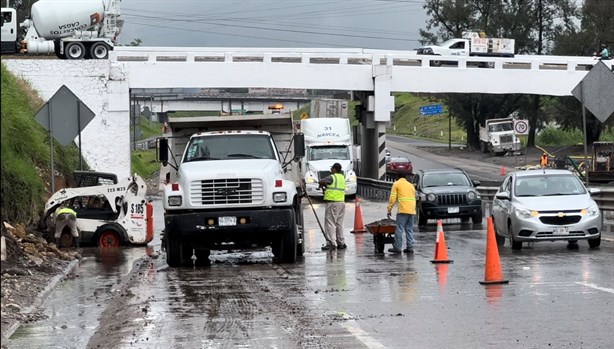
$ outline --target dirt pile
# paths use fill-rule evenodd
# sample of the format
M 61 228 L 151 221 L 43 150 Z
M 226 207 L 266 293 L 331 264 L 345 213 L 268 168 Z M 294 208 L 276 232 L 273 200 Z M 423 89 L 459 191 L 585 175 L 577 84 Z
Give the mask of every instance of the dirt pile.
M 82 257 L 76 250 L 59 250 L 53 243 L 49 244 L 39 233 L 20 224 L 14 227 L 5 222 L 1 228 L 1 234 L 5 239 L 7 257 L 0 265 L 0 281 L 1 285 L 0 300 L 0 309 L 2 321 L 2 332 L 4 336 L 5 329 L 13 322 L 30 322 L 41 318 L 40 314 L 31 314 L 24 311 L 29 307 L 41 292 L 45 289 L 52 278 L 61 274 L 71 261 Z

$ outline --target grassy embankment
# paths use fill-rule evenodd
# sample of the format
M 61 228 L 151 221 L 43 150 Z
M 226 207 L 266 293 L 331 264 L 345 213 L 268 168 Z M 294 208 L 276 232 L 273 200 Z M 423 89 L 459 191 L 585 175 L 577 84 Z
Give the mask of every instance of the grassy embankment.
M 44 103 L 28 83 L 15 77 L 2 64 L 1 69 L 1 158 L 2 158 L 0 175 L 1 183 L 1 220 L 15 223 L 32 223 L 37 221 L 43 212 L 45 202 L 48 198 L 51 185 L 49 133 L 33 118 Z M 72 172 L 79 167 L 78 149 L 76 145 L 63 146 L 55 141 L 54 148 L 54 159 L 56 176 L 69 181 L 73 179 Z M 63 181 L 56 181 L 56 191 Z

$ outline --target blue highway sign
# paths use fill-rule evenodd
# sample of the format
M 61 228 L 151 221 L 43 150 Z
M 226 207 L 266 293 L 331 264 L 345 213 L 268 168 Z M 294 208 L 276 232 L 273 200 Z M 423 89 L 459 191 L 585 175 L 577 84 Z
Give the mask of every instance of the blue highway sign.
M 429 115 L 442 114 L 443 112 L 443 105 L 441 104 L 437 104 L 433 105 L 423 106 L 419 108 L 420 112 L 421 115 L 425 116 Z

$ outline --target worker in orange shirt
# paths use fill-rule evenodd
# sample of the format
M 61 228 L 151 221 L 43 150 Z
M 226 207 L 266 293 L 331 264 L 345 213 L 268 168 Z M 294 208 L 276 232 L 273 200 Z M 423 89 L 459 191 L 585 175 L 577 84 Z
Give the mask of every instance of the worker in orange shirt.
M 549 160 L 548 159 L 548 155 L 545 151 L 540 158 L 540 167 L 544 168 L 548 167 Z

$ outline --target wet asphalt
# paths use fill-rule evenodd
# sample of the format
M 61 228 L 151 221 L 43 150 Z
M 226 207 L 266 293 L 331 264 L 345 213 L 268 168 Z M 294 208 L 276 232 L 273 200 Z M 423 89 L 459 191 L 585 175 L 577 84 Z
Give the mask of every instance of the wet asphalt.
M 130 286 L 132 297 L 120 297 L 118 285 L 137 259 L 149 253 L 144 247 L 127 248 L 102 255 L 94 248 L 84 250 L 84 260 L 75 277 L 63 282 L 43 306 L 47 320 L 21 326 L 8 342 L 10 348 L 84 348 L 97 330 L 111 348 L 235 348 L 239 347 L 316 348 L 439 348 L 444 347 L 467 348 L 609 348 L 614 341 L 614 236 L 609 220 L 601 248 L 592 250 L 581 240 L 579 250 L 569 250 L 563 242 L 536 243 L 513 252 L 507 243 L 499 249 L 501 271 L 508 284 L 484 286 L 478 282 L 485 280 L 485 224 L 465 224 L 452 220 L 443 224 L 451 264 L 433 265 L 436 225 L 432 220 L 426 228 L 416 229 L 415 255 L 375 254 L 372 233 L 351 234 L 356 210 L 353 202 L 347 202 L 345 221 L 347 250 L 320 251 L 324 239 L 310 208 L 305 206 L 306 236 L 306 254 L 297 264 L 273 265 L 271 251 L 218 251 L 212 254 L 212 267 L 169 269 L 162 256 L 146 264 L 137 282 Z M 385 203 L 363 200 L 360 207 L 364 224 L 385 218 Z M 117 312 L 118 323 L 98 322 L 104 307 L 123 301 Z M 324 204 L 316 199 L 315 209 L 323 219 Z M 158 237 L 149 250 L 158 253 L 160 248 Z M 161 229 L 161 217 L 156 216 L 156 230 Z M 159 198 L 154 203 L 160 210 Z

